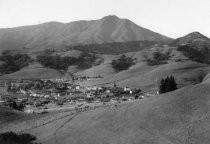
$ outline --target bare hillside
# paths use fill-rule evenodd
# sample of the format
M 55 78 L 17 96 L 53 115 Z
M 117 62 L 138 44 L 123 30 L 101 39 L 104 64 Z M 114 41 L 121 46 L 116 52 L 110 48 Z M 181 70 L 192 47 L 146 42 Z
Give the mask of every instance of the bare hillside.
M 209 138 L 210 134 L 209 119 L 210 121 L 209 104 L 209 98 L 210 89 L 209 91 L 210 84 L 199 84 L 201 85 L 189 86 L 173 92 L 155 96 L 155 97 L 143 99 L 136 102 L 119 105 L 118 107 L 102 108 L 92 111 L 81 113 L 73 118 L 58 122 L 55 122 L 41 128 L 34 129 L 27 131 L 36 135 L 43 144 L 57 144 L 61 140 L 63 144 L 71 142 L 73 144 L 77 144 L 81 143 L 86 144 L 95 144 L 102 143 L 106 144 L 110 143 L 115 144 L 155 144 L 198 144 L 208 144 L 210 140 Z

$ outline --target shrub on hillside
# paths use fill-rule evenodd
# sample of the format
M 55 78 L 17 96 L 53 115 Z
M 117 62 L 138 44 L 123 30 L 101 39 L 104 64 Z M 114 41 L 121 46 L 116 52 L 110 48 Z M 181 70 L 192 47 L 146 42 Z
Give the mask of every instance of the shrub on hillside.
M 117 71 L 127 70 L 128 68 L 134 64 L 135 64 L 133 59 L 129 57 L 124 56 L 126 55 L 121 55 L 123 56 L 120 56 L 120 58 L 116 60 L 113 60 L 112 63 L 111 62 L 113 68 Z
M 16 110 L 23 111 L 24 111 L 24 107 L 26 107 L 22 104 L 24 103 L 20 103 L 18 106 L 17 103 L 15 101 L 9 104 L 10 108 L 12 108 Z
M 5 52 L 4 51 L 0 57 L 0 61 L 1 61 L 4 63 L 0 65 L 0 73 L 2 74 L 6 74 L 11 73 L 17 71 L 26 66 L 31 62 L 32 62 L 32 59 L 26 54 L 20 54 L 10 55 L 9 53 Z
M 21 134 L 17 134 L 13 132 L 8 132 L 4 133 L 1 133 L 0 136 L 0 143 L 3 144 L 38 144 L 34 141 L 36 141 L 36 137 L 32 135 L 25 133 Z
M 153 58 L 152 59 L 148 59 L 147 61 L 148 65 L 155 65 L 166 64 L 168 59 L 169 59 L 170 55 L 169 57 L 169 54 L 165 54 L 158 52 L 154 52 L 153 54 Z
M 72 65 L 76 60 L 75 58 L 71 57 L 61 57 L 57 55 L 56 56 L 46 55 L 38 55 L 36 58 L 36 60 L 44 66 L 49 68 L 61 70 L 67 70 L 68 66 Z
M 91 53 L 83 52 L 79 58 L 77 59 L 75 64 L 79 67 L 77 68 L 84 69 L 89 68 L 93 65 L 94 65 L 97 58 L 95 54 Z

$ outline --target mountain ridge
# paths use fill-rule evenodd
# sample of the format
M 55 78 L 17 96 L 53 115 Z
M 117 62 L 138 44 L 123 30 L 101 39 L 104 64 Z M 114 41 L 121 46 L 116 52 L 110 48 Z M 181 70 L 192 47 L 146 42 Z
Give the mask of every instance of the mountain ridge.
M 91 21 L 84 20 L 67 23 L 53 22 L 49 22 L 41 24 L 28 26 L 24 26 L 12 28 L 6 28 L 0 29 L 0 49 L 21 49 L 23 48 L 31 50 L 44 49 L 50 48 L 57 49 L 64 48 L 69 45 L 86 44 L 102 43 L 115 42 L 122 42 L 143 40 L 156 41 L 167 42 L 172 40 L 172 39 L 157 33 L 145 28 L 139 26 L 127 19 L 122 19 L 116 16 L 106 16 L 98 20 L 89 20 Z

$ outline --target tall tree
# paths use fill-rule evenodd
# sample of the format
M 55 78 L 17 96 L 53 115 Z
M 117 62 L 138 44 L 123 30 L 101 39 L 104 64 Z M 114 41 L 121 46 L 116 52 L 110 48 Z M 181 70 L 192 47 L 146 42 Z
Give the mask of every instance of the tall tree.
M 160 84 L 159 91 L 160 94 L 163 93 L 172 91 L 177 89 L 177 84 L 173 76 L 168 77 L 168 76 L 164 79 L 165 78 L 162 79 Z
M 165 83 L 165 79 L 162 79 L 161 82 L 159 90 L 160 95 L 161 93 L 165 93 L 165 87 L 166 87 Z
M 170 76 L 170 80 L 171 90 L 176 90 L 177 88 L 177 84 L 173 76 Z

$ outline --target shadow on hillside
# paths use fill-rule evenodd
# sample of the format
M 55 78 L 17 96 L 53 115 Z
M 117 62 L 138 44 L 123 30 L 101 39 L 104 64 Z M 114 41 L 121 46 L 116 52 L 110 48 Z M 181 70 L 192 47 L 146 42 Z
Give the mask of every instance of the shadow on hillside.
M 1 133 L 0 136 L 0 143 L 3 144 L 40 144 L 42 143 L 37 143 L 36 141 L 36 137 L 30 134 L 25 133 L 19 134 L 17 134 L 13 132 L 7 132 L 5 133 Z

